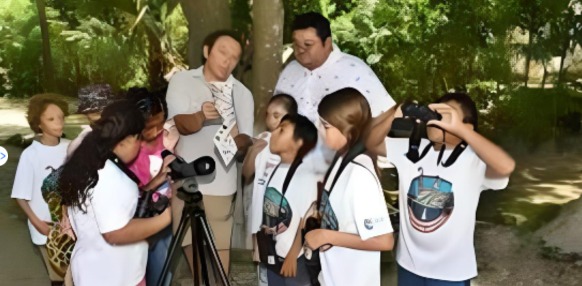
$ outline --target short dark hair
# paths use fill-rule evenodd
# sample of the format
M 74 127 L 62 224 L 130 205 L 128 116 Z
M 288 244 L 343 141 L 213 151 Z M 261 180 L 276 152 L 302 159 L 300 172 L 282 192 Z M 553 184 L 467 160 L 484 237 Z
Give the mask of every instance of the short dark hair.
M 269 106 L 272 104 L 280 104 L 286 110 L 288 114 L 297 114 L 298 112 L 298 105 L 295 99 L 291 96 L 287 94 L 278 94 L 271 97 L 267 106 Z
M 68 105 L 63 96 L 58 94 L 50 93 L 46 93 L 44 94 L 38 94 L 33 96 L 30 100 L 28 105 L 27 116 L 27 120 L 31 129 L 36 133 L 42 133 L 42 130 L 40 129 L 41 115 L 45 112 L 48 105 L 53 104 L 60 108 L 65 117 L 69 115 L 69 110 Z
M 240 40 L 240 36 L 235 32 L 231 30 L 218 30 L 206 36 L 202 44 L 202 63 L 204 64 L 206 63 L 206 59 L 204 56 L 204 47 L 208 46 L 208 53 L 209 55 L 214 45 L 219 38 L 223 36 L 227 36 L 232 38 L 233 39 L 240 45 L 242 51 L 243 46 Z
M 293 22 L 292 27 L 292 32 L 297 30 L 301 30 L 309 28 L 314 28 L 316 31 L 318 36 L 322 41 L 322 43 L 325 43 L 326 39 L 331 36 L 331 29 L 329 20 L 319 13 L 315 12 L 310 12 L 298 15 L 297 15 Z
M 164 120 L 167 120 L 168 114 L 167 103 L 165 98 L 167 87 L 164 87 L 154 91 L 150 91 L 146 88 L 140 87 L 132 87 L 127 90 L 126 97 L 129 101 L 134 102 L 143 113 L 146 120 L 158 114 L 163 112 L 164 116 Z
M 443 103 L 451 101 L 457 102 L 460 106 L 462 110 L 464 115 L 463 122 L 465 123 L 469 123 L 473 125 L 475 131 L 479 130 L 478 129 L 478 111 L 475 103 L 467 93 L 457 92 L 449 93 L 444 95 L 435 101 L 437 103 Z
M 298 151 L 297 155 L 296 160 L 300 160 L 316 146 L 318 138 L 318 133 L 317 129 L 313 123 L 306 117 L 297 113 L 293 114 L 288 112 L 281 120 L 281 124 L 283 122 L 288 122 L 294 125 L 293 139 L 298 140 L 303 140 L 303 145 Z

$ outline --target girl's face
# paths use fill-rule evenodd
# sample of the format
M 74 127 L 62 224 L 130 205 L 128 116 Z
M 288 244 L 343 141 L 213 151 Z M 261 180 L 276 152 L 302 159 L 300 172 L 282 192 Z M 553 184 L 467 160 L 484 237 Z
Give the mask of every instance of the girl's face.
M 140 135 L 129 135 L 120 142 L 115 146 L 113 151 L 116 155 L 123 163 L 128 164 L 132 162 L 136 158 L 138 154 L 140 149 L 141 143 Z
M 288 113 L 285 109 L 282 104 L 277 103 L 273 103 L 268 105 L 266 112 L 266 120 L 265 118 L 266 126 L 268 131 L 272 132 L 277 128 L 280 123 L 281 119 Z
M 284 152 L 288 152 L 293 150 L 298 151 L 302 144 L 301 140 L 295 140 L 293 136 L 295 125 L 287 121 L 284 121 L 273 131 L 271 136 L 269 148 L 271 153 L 279 155 Z
M 340 130 L 330 124 L 322 118 L 319 119 L 324 130 L 324 141 L 327 146 L 334 151 L 338 151 L 345 147 L 347 143 L 347 138 L 342 134 Z
M 62 136 L 64 124 L 64 114 L 62 110 L 56 105 L 52 104 L 48 104 L 45 110 L 40 117 L 40 124 L 39 126 L 42 131 L 43 136 L 49 136 L 59 138 Z
M 164 118 L 164 114 L 165 113 L 161 112 L 149 118 L 146 122 L 145 128 L 142 132 L 142 137 L 145 142 L 150 142 L 154 141 L 157 137 L 163 130 L 164 122 L 165 124 Z
M 101 116 L 101 112 L 99 111 L 94 111 L 96 112 L 91 112 L 86 114 L 86 116 L 90 124 L 92 124 L 99 120 Z

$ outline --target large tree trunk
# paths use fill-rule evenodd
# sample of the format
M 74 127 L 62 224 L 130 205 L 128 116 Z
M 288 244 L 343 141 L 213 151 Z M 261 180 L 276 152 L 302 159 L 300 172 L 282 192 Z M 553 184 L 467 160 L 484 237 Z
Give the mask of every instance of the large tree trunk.
M 44 0 L 36 0 L 36 4 L 38 12 L 39 18 L 39 23 L 41 31 L 42 41 L 43 68 L 43 73 L 44 77 L 43 82 L 43 86 L 45 91 L 55 91 L 55 85 L 53 67 L 50 45 L 48 25 L 47 19 L 45 11 L 45 4 Z
M 526 88 L 528 85 L 529 76 L 530 64 L 532 56 L 533 50 L 533 31 L 530 29 L 528 32 L 528 43 L 526 57 L 524 71 L 524 84 Z
M 560 65 L 558 75 L 558 85 L 561 85 L 564 78 L 563 77 L 563 71 L 564 67 L 565 59 L 567 55 L 568 45 L 569 47 L 569 41 L 568 44 L 563 45 L 562 48 L 560 61 Z
M 282 64 L 282 55 L 283 33 L 284 17 L 283 0 L 272 0 L 270 1 L 255 1 L 253 4 L 253 33 L 254 47 L 253 64 L 252 89 L 255 101 L 255 122 L 263 123 L 266 105 L 273 94 Z M 262 130 L 262 126 L 256 126 Z
M 205 37 L 209 34 L 220 29 L 231 29 L 231 24 L 230 9 L 228 0 L 181 0 L 181 5 L 185 16 L 188 22 L 189 33 L 188 50 L 188 64 L 190 69 L 195 68 L 201 65 L 202 51 L 202 44 Z

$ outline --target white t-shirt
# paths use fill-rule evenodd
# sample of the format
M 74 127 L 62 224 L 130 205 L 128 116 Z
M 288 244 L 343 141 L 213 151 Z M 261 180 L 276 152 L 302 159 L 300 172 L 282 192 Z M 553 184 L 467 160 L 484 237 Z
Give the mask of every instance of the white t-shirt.
M 31 145 L 22 152 L 18 165 L 14 181 L 11 197 L 15 199 L 20 199 L 27 200 L 34 214 L 41 220 L 47 222 L 51 222 L 51 218 L 48 205 L 42 195 L 41 189 L 43 181 L 52 171 L 49 167 L 56 169 L 60 167 L 64 162 L 68 145 L 70 141 L 62 138 L 57 146 L 48 146 L 34 140 Z M 46 237 L 36 230 L 36 229 L 28 219 L 28 226 L 32 241 L 36 245 L 42 245 L 46 244 Z
M 104 238 L 102 234 L 118 230 L 126 226 L 133 217 L 137 206 L 138 196 L 138 185 L 133 181 L 111 161 L 107 160 L 103 169 L 98 171 L 99 181 L 90 193 L 91 197 L 86 202 L 86 214 L 76 208 L 68 207 L 69 217 L 77 238 L 71 259 L 71 269 L 75 285 L 82 286 L 92 285 L 99 286 L 103 285 L 122 286 L 136 285 L 145 277 L 148 249 L 147 241 L 141 241 L 136 243 L 124 245 L 111 245 Z
M 318 117 L 317 109 L 320 102 L 325 96 L 338 90 L 349 87 L 356 89 L 367 99 L 370 106 L 372 115 L 376 116 L 392 107 L 395 103 L 373 71 L 367 64 L 357 57 L 342 52 L 334 43 L 333 50 L 323 65 L 313 70 L 307 69 L 295 60 L 288 64 L 282 72 L 275 87 L 275 94 L 283 93 L 293 96 L 298 104 L 298 112 L 308 118 L 315 123 Z
M 249 222 L 247 225 L 248 229 L 247 230 L 249 234 L 254 234 L 259 230 L 262 223 L 263 215 L 263 206 L 266 184 L 271 175 L 271 174 L 274 169 L 280 162 L 280 156 L 271 153 L 269 148 L 271 133 L 269 132 L 264 132 L 259 135 L 260 139 L 265 140 L 267 144 L 264 149 L 260 152 L 255 159 L 255 175 L 253 184 L 251 205 L 250 210 Z
M 203 156 L 210 156 L 216 161 L 216 169 L 215 178 L 211 183 L 199 185 L 199 189 L 203 195 L 226 196 L 234 194 L 237 189 L 237 166 L 233 163 L 225 166 L 216 149 L 213 139 L 223 122 L 218 121 L 211 124 L 206 123 L 199 131 L 188 135 L 181 135 L 175 149 L 177 155 L 183 157 L 186 161 L 190 162 Z M 214 98 L 203 75 L 203 66 L 199 68 L 176 73 L 170 80 L 167 93 L 168 117 L 172 118 L 179 114 L 192 114 L 200 111 L 203 103 L 209 101 L 213 102 Z M 251 93 L 245 86 L 231 75 L 227 81 L 233 82 L 233 99 L 239 133 L 248 135 L 252 137 L 254 125 L 254 101 Z
M 502 189 L 507 186 L 508 178 L 490 179 L 485 177 L 486 165 L 469 145 L 453 164 L 447 168 L 437 165 L 439 152 L 432 148 L 423 159 L 414 164 L 404 156 L 408 151 L 408 138 L 387 138 L 386 143 L 387 157 L 397 169 L 399 177 L 400 200 L 400 232 L 397 250 L 397 262 L 405 269 L 420 276 L 435 279 L 451 281 L 464 281 L 477 276 L 477 269 L 474 246 L 474 230 L 476 219 L 476 212 L 481 191 L 488 189 Z M 444 151 L 442 162 L 446 161 L 452 152 L 452 148 Z M 419 150 L 420 154 L 430 141 L 423 139 Z
M 360 155 L 350 163 L 344 169 L 330 194 L 328 192 L 341 163 L 341 158 L 335 163 L 325 186 L 325 190 L 322 195 L 322 204 L 319 209 L 322 213 L 322 228 L 359 235 L 363 240 L 393 232 L 380 182 L 374 171 L 373 163 L 370 157 L 366 155 Z M 380 251 L 366 251 L 334 246 L 320 254 L 322 270 L 319 276 L 320 285 L 380 285 Z
M 312 172 L 302 164 L 298 166 L 289 184 L 284 196 L 282 196 L 283 186 L 285 178 L 291 165 L 282 163 L 273 173 L 264 192 L 263 213 L 263 225 L 276 231 L 275 239 L 277 255 L 281 257 L 286 257 L 295 239 L 301 220 L 311 205 L 317 198 L 317 182 L 319 177 Z M 302 248 L 298 256 L 303 254 Z

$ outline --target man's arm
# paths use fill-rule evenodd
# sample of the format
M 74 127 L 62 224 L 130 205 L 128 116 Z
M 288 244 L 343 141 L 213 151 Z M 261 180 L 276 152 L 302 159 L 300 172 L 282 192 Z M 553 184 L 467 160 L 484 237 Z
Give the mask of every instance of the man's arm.
M 370 129 L 367 136 L 366 142 L 366 146 L 367 150 L 377 155 L 386 156 L 386 148 L 384 142 L 384 140 L 391 128 L 392 123 L 394 119 L 396 111 L 396 105 L 388 110 L 382 113 L 377 117 L 373 118 Z
M 431 121 L 428 123 L 437 126 L 438 126 L 460 138 L 470 145 L 475 152 L 487 166 L 486 175 L 487 178 L 504 178 L 509 176 L 513 171 L 515 167 L 515 162 L 505 151 L 495 144 L 478 133 L 473 128 L 462 122 L 457 112 L 452 108 L 445 104 L 431 104 L 430 107 L 438 112 L 442 114 L 450 114 L 451 118 L 451 122 L 439 121 Z
M 201 111 L 190 114 L 178 114 L 174 116 L 174 120 L 177 129 L 180 134 L 184 135 L 188 135 L 199 131 L 203 127 L 205 122 L 208 121 L 218 119 L 220 116 L 213 103 L 209 101 L 202 103 Z

